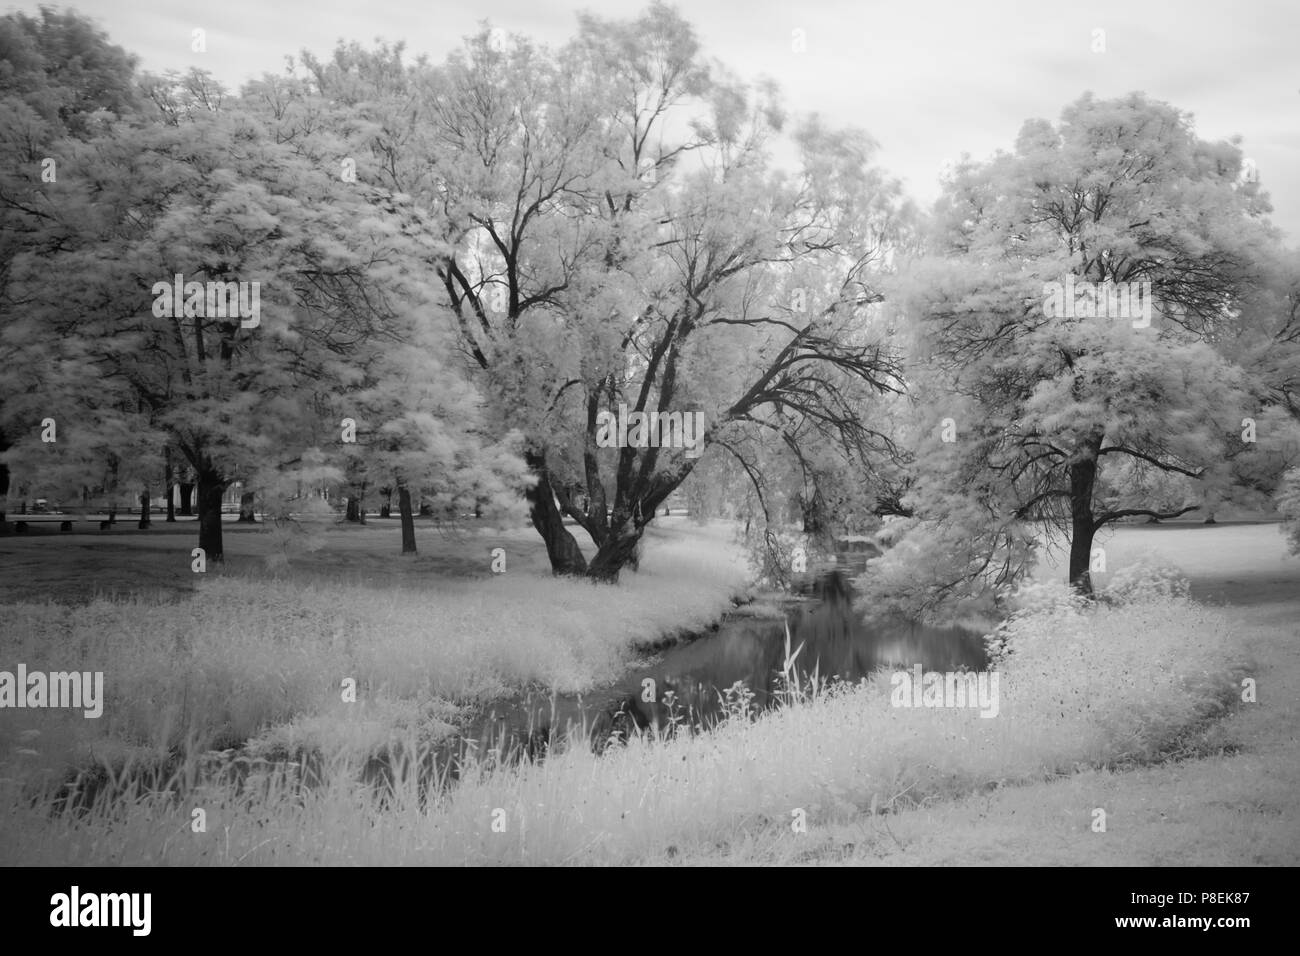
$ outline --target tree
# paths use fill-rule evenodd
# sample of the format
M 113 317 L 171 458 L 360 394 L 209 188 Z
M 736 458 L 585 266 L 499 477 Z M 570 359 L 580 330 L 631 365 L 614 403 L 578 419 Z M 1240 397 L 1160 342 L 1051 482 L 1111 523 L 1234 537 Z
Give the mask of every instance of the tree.
M 64 409 L 73 421 L 95 409 L 99 439 L 71 444 L 66 451 L 85 465 L 110 455 L 127 459 L 123 434 L 156 450 L 175 447 L 194 471 L 198 488 L 199 542 L 210 562 L 223 559 L 220 500 L 230 481 L 289 469 L 314 448 L 337 443 L 336 400 L 366 383 L 358 363 L 377 341 L 400 342 L 423 324 L 431 293 L 413 264 L 430 259 L 429 237 L 437 234 L 402 197 L 344 180 L 338 175 L 337 140 L 312 130 L 298 109 L 265 110 L 257 97 L 215 108 L 214 87 L 200 74 L 185 83 L 153 83 L 152 101 L 174 107 L 106 126 L 86 143 L 64 143 L 68 174 L 49 198 L 51 208 L 34 218 L 32 250 L 15 256 L 6 291 L 6 312 L 20 317 L 2 330 L 6 358 L 22 375 L 6 376 L 5 431 L 27 436 L 9 456 L 30 454 L 36 441 L 30 423 L 34 407 Z M 440 356 L 425 354 L 427 372 L 441 374 Z
M 105 112 L 120 116 L 135 110 L 140 99 L 133 79 L 138 58 L 109 42 L 107 35 L 91 21 L 73 11 L 60 12 L 57 8 L 41 5 L 38 18 L 15 12 L 0 19 L 0 97 L 22 102 L 54 130 L 57 138 L 68 134 L 83 139 L 94 129 L 96 115 Z
M 1288 470 L 1300 464 L 1300 254 L 1279 246 L 1275 253 L 1257 261 L 1260 278 L 1239 301 L 1237 321 L 1213 342 L 1216 348 L 1243 371 L 1250 402 L 1249 423 L 1253 441 L 1240 443 L 1229 457 L 1235 502 L 1254 508 L 1268 507 Z
M 64 137 L 84 138 L 97 130 L 103 119 L 129 112 L 139 102 L 132 83 L 136 59 L 115 45 L 88 20 L 72 12 L 62 13 L 43 5 L 37 18 L 19 12 L 0 18 L 0 155 L 4 161 L 0 166 L 0 302 L 4 297 L 15 255 L 39 242 L 38 226 L 49 214 L 45 196 L 57 180 L 59 158 L 53 146 Z M 6 501 L 11 490 L 9 465 L 0 459 L 0 520 L 3 524 Z M 0 428 L 0 457 L 11 448 L 11 441 Z M 0 365 L 11 361 L 0 344 Z M 7 417 L 0 403 L 0 421 Z M 7 324 L 8 312 L 0 320 Z
M 1286 473 L 1279 487 L 1278 500 L 1278 509 L 1283 518 L 1282 531 L 1287 537 L 1290 554 L 1300 555 L 1300 467 L 1292 469 Z
M 1173 517 L 1198 508 L 1206 495 L 1233 485 L 1228 460 L 1241 446 L 1250 403 L 1242 375 L 1212 345 L 1241 319 L 1237 306 L 1252 287 L 1273 234 L 1260 218 L 1268 205 L 1252 184 L 1241 183 L 1241 153 L 1234 145 L 1197 140 L 1186 115 L 1136 94 L 1107 102 L 1086 95 L 1065 110 L 1059 126 L 1032 120 L 1023 127 L 1014 151 L 982 164 L 966 163 L 957 171 L 936 208 L 935 257 L 915 265 L 900 284 L 917 324 L 911 375 L 917 384 L 919 421 L 914 484 L 905 499 L 917 515 L 912 546 L 890 553 L 893 564 L 946 548 L 949 558 L 931 565 L 934 598 L 977 582 L 992 588 L 1024 571 L 1033 549 L 1026 522 L 1043 523 L 1070 541 L 1068 579 L 1081 592 L 1090 593 L 1094 535 L 1111 522 L 1135 516 Z M 1187 498 L 1157 509 L 1149 496 L 1168 496 L 1167 475 L 1192 481 Z M 1107 480 L 1121 464 L 1132 485 Z M 974 544 L 952 550 L 959 538 Z
M 795 443 L 830 441 L 867 448 L 878 436 L 863 423 L 863 397 L 898 387 L 892 355 L 877 335 L 864 330 L 864 313 L 879 294 L 872 284 L 901 218 L 898 187 L 869 165 L 873 144 L 862 134 L 829 130 L 813 119 L 796 123 L 791 137 L 803 163 L 794 177 L 772 167 L 767 142 L 785 127 L 771 87 L 750 89 L 707 70 L 692 30 L 670 7 L 654 3 L 640 18 L 622 23 L 583 16 L 577 39 L 555 54 L 517 38 L 503 45 L 486 28 L 438 68 L 417 64 L 404 72 L 385 45 L 370 54 L 342 45 L 328 64 L 304 57 L 323 94 L 354 107 L 352 127 L 368 152 L 357 168 L 437 211 L 448 251 L 433 271 L 458 324 L 462 350 L 477 366 L 500 430 L 519 428 L 535 483 L 529 494 L 531 521 L 547 545 L 553 571 L 612 581 L 633 557 L 645 525 L 699 461 L 682 447 L 601 447 L 606 414 L 659 412 L 705 416 L 705 445 L 730 444 L 744 431 L 786 432 Z M 567 516 L 585 530 L 596 548 L 590 563 L 563 522 Z
M 470 511 L 489 523 L 503 525 L 521 519 L 520 504 L 529 479 L 520 452 L 521 435 L 514 431 L 496 439 L 487 428 L 483 403 L 464 368 L 446 367 L 437 371 L 427 357 L 449 351 L 450 323 L 423 323 L 395 348 L 390 342 L 372 352 L 361 386 L 335 407 L 355 428 L 354 440 L 341 446 L 350 476 L 363 486 L 390 483 L 398 489 L 403 554 L 417 553 L 411 493 L 429 502 L 436 514 L 454 521 Z

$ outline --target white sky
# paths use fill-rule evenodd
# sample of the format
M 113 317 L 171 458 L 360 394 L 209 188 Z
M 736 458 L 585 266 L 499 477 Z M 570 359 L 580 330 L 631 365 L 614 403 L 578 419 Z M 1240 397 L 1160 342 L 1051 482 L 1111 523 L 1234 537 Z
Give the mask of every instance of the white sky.
M 903 181 L 925 207 L 937 196 L 941 164 L 967 151 L 978 159 L 1011 145 L 1023 121 L 1034 116 L 1057 121 L 1062 108 L 1088 89 L 1105 98 L 1139 90 L 1194 114 L 1199 135 L 1212 140 L 1239 134 L 1275 206 L 1273 218 L 1293 245 L 1300 237 L 1300 1 L 1287 0 L 1095 0 L 1089 4 L 1066 0 L 809 0 L 695 0 L 678 6 L 695 26 L 706 51 L 747 79 L 770 75 L 780 84 L 790 111 L 818 111 L 836 124 L 864 127 L 882 146 L 878 161 Z M 306 48 L 327 55 L 338 38 L 405 40 L 411 56 L 422 52 L 439 61 L 482 21 L 556 46 L 574 33 L 579 8 L 610 17 L 632 16 L 647 4 L 641 0 L 227 0 L 82 0 L 63 4 L 97 20 L 114 42 L 141 57 L 141 67 L 154 72 L 200 65 L 232 89 L 253 76 L 283 70 L 284 57 Z M 207 53 L 191 52 L 191 30 L 207 30 Z M 806 31 L 807 52 L 792 52 L 792 30 Z M 1095 27 L 1105 30 L 1105 53 L 1091 52 Z M 3 8 L 33 12 L 39 3 L 23 1 Z

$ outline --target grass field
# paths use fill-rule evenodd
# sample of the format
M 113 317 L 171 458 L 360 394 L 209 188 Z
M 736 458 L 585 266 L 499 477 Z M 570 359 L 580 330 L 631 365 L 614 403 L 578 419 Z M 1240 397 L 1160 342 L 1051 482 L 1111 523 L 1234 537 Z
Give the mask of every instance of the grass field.
M 1187 575 L 1192 597 L 1210 607 L 1226 625 L 1225 635 L 1258 683 L 1258 703 L 1239 704 L 1162 760 L 1121 767 L 1089 767 L 1053 780 L 971 793 L 955 799 L 934 801 L 888 816 L 862 815 L 829 823 L 802 836 L 772 828 L 747 828 L 722 843 L 704 843 L 677 859 L 696 864 L 940 865 L 1163 866 L 1300 865 L 1300 580 L 1300 559 L 1287 554 L 1276 524 L 1205 525 L 1188 523 L 1124 527 L 1097 542 L 1106 548 L 1109 574 L 1097 576 L 1100 582 L 1138 560 L 1175 566 Z M 1106 810 L 1106 832 L 1093 831 L 1094 810 Z M 1053 578 L 1060 567 L 1048 559 L 1039 572 Z
M 188 566 L 189 537 L 135 535 L 0 539 L 0 588 L 8 601 L 36 586 L 47 600 L 5 605 L 1 666 L 106 669 L 109 704 L 98 722 L 49 711 L 0 711 L 0 861 L 36 863 L 703 863 L 731 862 L 902 863 L 1295 863 L 1300 857 L 1299 755 L 1293 729 L 1300 714 L 1300 561 L 1286 556 L 1275 524 L 1124 528 L 1104 542 L 1110 575 L 1138 560 L 1181 567 L 1197 600 L 1154 592 L 1090 611 L 1050 605 L 1011 621 L 999 718 L 985 721 L 969 711 L 892 708 L 883 676 L 862 686 L 791 694 L 792 705 L 752 721 L 738 716 L 707 736 L 635 741 L 598 758 L 580 749 L 511 770 L 469 766 L 458 786 L 424 804 L 412 776 L 382 808 L 343 770 L 386 743 L 417 751 L 446 734 L 469 707 L 529 684 L 579 690 L 613 679 L 645 643 L 714 621 L 746 588 L 728 530 L 671 519 L 653 535 L 640 571 L 615 589 L 550 579 L 539 540 L 528 533 L 421 539 L 428 556 L 399 558 L 393 525 L 322 528 L 310 547 L 286 546 L 274 534 L 236 531 L 227 538 L 228 566 L 197 581 Z M 81 819 L 31 802 L 33 787 L 91 759 L 111 764 L 249 740 L 311 742 L 340 770 L 307 796 L 271 780 L 258 792 L 214 785 L 181 801 L 124 795 Z M 358 679 L 359 704 L 343 704 L 337 688 L 343 675 Z M 1242 677 L 1258 682 L 1259 703 L 1239 703 Z M 507 548 L 507 574 L 488 571 L 493 547 Z M 205 833 L 190 826 L 195 808 L 206 812 Z M 1108 813 L 1105 833 L 1092 830 L 1098 807 Z M 51 603 L 58 593 L 75 594 L 78 604 Z
M 425 535 L 426 553 L 402 558 L 395 524 L 376 522 L 365 528 L 321 523 L 286 558 L 282 538 L 271 530 L 229 534 L 226 563 L 198 575 L 190 570 L 189 536 L 9 537 L 0 542 L 4 594 L 37 597 L 5 605 L 0 645 L 4 660 L 47 671 L 104 671 L 107 701 L 104 718 L 90 721 L 61 710 L 0 711 L 0 753 L 21 752 L 21 777 L 58 781 L 85 764 L 160 759 L 175 752 L 232 747 L 266 734 L 330 750 L 376 745 L 389 736 L 415 733 L 421 744 L 435 743 L 478 706 L 533 685 L 571 694 L 613 681 L 643 646 L 709 627 L 745 592 L 743 571 L 722 532 L 682 527 L 672 536 L 653 532 L 642 570 L 614 589 L 550 577 L 542 543 L 531 530 L 499 534 Z M 505 550 L 505 573 L 491 573 L 492 550 Z M 357 705 L 343 699 L 343 681 L 355 681 Z

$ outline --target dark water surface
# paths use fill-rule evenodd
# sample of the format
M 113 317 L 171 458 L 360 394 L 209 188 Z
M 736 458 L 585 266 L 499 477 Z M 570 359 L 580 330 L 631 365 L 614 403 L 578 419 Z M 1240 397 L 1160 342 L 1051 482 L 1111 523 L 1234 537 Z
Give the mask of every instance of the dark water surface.
M 497 703 L 467 729 L 464 738 L 475 740 L 481 750 L 520 750 L 534 756 L 558 742 L 583 736 L 598 751 L 611 740 L 637 731 L 685 724 L 693 728 L 707 727 L 722 715 L 724 695 L 740 681 L 752 695 L 751 708 L 764 709 L 777 703 L 788 646 L 802 687 L 814 675 L 854 682 L 880 668 L 908 667 L 920 663 L 927 671 L 984 670 L 988 659 L 981 634 L 958 627 L 938 628 L 896 618 L 869 619 L 853 606 L 851 591 L 841 573 L 832 572 L 818 579 L 812 600 L 790 602 L 784 620 L 737 616 L 701 638 L 669 649 L 652 662 L 636 668 L 616 684 L 588 696 L 539 694 Z

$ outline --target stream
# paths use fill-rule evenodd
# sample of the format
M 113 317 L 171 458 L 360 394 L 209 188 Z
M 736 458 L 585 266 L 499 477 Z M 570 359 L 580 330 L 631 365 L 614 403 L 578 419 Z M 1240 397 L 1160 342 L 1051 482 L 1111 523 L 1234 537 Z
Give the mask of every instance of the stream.
M 855 682 L 880 668 L 921 666 L 928 671 L 984 670 L 988 659 L 981 634 L 967 629 L 933 627 L 898 618 L 870 619 L 855 608 L 846 574 L 836 569 L 814 578 L 810 596 L 788 599 L 768 617 L 741 610 L 692 641 L 676 643 L 637 664 L 618 682 L 586 695 L 554 695 L 534 691 L 499 700 L 468 721 L 460 733 L 416 757 L 418 767 L 403 766 L 411 756 L 386 748 L 366 759 L 358 777 L 384 803 L 391 799 L 396 780 L 415 776 L 420 803 L 458 778 L 468 756 L 489 767 L 540 759 L 553 748 L 588 746 L 597 752 L 636 733 L 705 731 L 723 716 L 726 691 L 743 682 L 751 714 L 778 704 L 788 647 L 801 688 L 813 677 Z M 321 754 L 309 749 L 255 757 L 239 749 L 205 755 L 194 779 L 184 782 L 176 776 L 184 762 L 179 753 L 160 765 L 137 768 L 117 782 L 135 794 L 169 792 L 175 797 L 200 781 L 233 783 L 239 791 L 271 787 L 277 776 L 295 788 L 314 789 L 329 777 Z M 110 774 L 102 768 L 77 775 L 63 786 L 54 807 L 88 811 L 110 784 Z
M 751 697 L 751 711 L 767 709 L 778 703 L 787 651 L 787 632 L 800 687 L 814 677 L 855 682 L 878 669 L 922 665 L 925 670 L 952 671 L 985 669 L 988 657 L 981 634 L 957 627 L 933 627 L 898 618 L 869 619 L 854 607 L 851 588 L 842 572 L 832 571 L 817 578 L 813 598 L 785 601 L 784 618 L 735 615 L 694 640 L 677 644 L 635 666 L 617 683 L 587 695 L 527 694 L 497 702 L 472 722 L 462 738 L 476 741 L 478 751 L 536 757 L 552 746 L 584 738 L 595 751 L 632 733 L 671 728 L 706 729 L 721 718 L 726 691 L 742 681 Z

